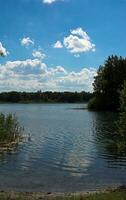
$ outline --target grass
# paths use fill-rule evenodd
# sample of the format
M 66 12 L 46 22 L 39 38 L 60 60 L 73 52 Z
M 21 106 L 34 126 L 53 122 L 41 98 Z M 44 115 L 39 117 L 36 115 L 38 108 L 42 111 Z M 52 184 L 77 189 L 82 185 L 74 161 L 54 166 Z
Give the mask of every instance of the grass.
M 1 192 L 0 195 L 0 200 L 41 200 L 39 199 L 44 200 L 126 200 L 126 190 L 120 191 L 116 190 L 118 191 L 103 192 L 105 193 L 83 194 L 84 195 L 78 194 L 71 194 L 61 195 L 51 194 L 31 193 L 7 193 Z
M 19 139 L 21 135 L 22 129 L 19 124 L 18 120 L 16 116 L 11 114 L 6 115 L 1 113 L 0 116 L 0 148 L 3 147 L 10 145 L 14 143 Z

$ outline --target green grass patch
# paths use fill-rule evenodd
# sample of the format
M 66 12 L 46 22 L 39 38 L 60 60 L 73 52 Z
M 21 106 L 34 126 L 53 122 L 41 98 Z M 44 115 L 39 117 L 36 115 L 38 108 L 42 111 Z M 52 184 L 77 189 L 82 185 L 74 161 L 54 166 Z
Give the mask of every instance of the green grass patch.
M 62 194 L 64 195 L 51 194 L 31 193 L 0 193 L 0 200 L 41 200 L 39 199 L 44 200 L 126 200 L 126 191 L 112 191 L 110 192 L 90 194 Z

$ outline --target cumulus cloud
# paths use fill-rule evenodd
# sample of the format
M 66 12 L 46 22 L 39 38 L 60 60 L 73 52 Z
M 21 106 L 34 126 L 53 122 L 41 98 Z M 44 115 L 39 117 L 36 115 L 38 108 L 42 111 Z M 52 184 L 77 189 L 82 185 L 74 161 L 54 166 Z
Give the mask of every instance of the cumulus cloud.
M 15 61 L 8 61 L 4 64 L 0 65 L 0 91 L 11 90 L 30 91 L 35 91 L 40 89 L 44 91 L 48 90 L 57 91 L 62 91 L 66 90 L 70 91 L 81 90 L 91 91 L 92 89 L 92 83 L 96 74 L 96 69 L 90 68 L 91 69 L 84 68 L 78 72 L 72 71 L 68 71 L 62 66 L 49 67 L 41 60 L 36 58 L 36 59 L 17 60 Z
M 21 45 L 27 47 L 30 45 L 34 45 L 34 41 L 31 39 L 29 38 L 31 37 L 25 37 L 21 39 Z
M 92 68 L 84 68 L 78 72 L 73 71 L 68 73 L 66 76 L 60 77 L 60 80 L 59 78 L 58 82 L 61 87 L 69 87 L 69 89 L 74 90 L 81 90 L 92 91 L 92 84 L 94 80 L 94 76 L 96 75 L 96 69 Z
M 92 43 L 90 38 L 85 31 L 84 32 L 82 28 L 78 28 L 74 30 L 71 30 L 71 34 L 68 36 L 64 38 L 64 45 L 71 53 L 76 54 L 77 54 L 89 51 L 95 51 L 95 44 Z
M 34 50 L 32 53 L 33 57 L 41 59 L 43 59 L 47 56 L 40 50 Z
M 63 46 L 61 42 L 59 41 L 58 41 L 52 46 L 55 48 L 59 48 L 57 49 L 63 48 Z
M 18 60 L 16 61 L 7 61 L 5 65 L 6 68 L 8 69 L 12 69 L 19 68 L 17 69 L 22 68 L 23 69 L 28 67 L 31 66 L 29 67 L 34 68 L 42 63 L 41 62 L 41 61 L 37 59 L 32 59 L 34 60 L 30 59 L 27 59 L 23 61 Z
M 80 36 L 86 40 L 90 40 L 90 38 L 85 31 L 84 32 L 82 28 L 76 28 L 78 29 L 71 30 L 71 34 Z
M 67 71 L 63 68 L 65 67 L 59 66 L 58 67 L 57 65 L 56 70 L 58 73 L 62 73 L 67 74 Z
M 68 72 L 64 69 L 65 68 L 61 66 L 57 66 L 53 68 L 49 68 L 48 71 L 50 74 L 51 72 L 51 75 L 64 74 L 66 75 L 67 73 Z
M 5 49 L 7 48 L 3 47 L 2 43 L 0 41 L 0 56 L 6 56 L 10 53 Z
M 84 52 L 94 51 L 96 50 L 95 45 L 96 44 L 93 44 L 90 38 L 86 32 L 80 27 L 80 28 L 75 29 L 70 31 L 70 35 L 69 35 L 65 37 L 64 36 L 63 42 L 63 46 L 62 43 L 59 41 L 58 41 L 54 44 L 54 48 L 60 48 L 64 47 L 71 53 L 75 55 L 75 57 L 79 57 L 80 53 L 86 53 Z
M 47 4 L 51 4 L 57 1 L 62 1 L 60 0 L 43 0 L 43 3 Z

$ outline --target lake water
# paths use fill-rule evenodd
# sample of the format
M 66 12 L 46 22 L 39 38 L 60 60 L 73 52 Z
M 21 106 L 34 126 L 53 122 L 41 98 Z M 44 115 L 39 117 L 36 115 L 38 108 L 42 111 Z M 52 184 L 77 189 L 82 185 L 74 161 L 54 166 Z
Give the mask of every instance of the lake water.
M 110 186 L 114 186 L 126 184 L 126 154 L 121 155 L 109 148 L 109 144 L 111 141 L 115 126 L 114 121 L 116 117 L 115 113 L 90 112 L 86 109 L 82 110 L 77 108 L 83 108 L 87 105 L 81 104 L 0 104 L 0 112 L 9 113 L 11 112 L 16 113 L 21 123 L 25 128 L 25 133 L 31 135 L 31 139 L 26 138 L 24 142 L 19 145 L 13 152 L 3 153 L 0 154 L 0 190 L 7 189 L 5 190 L 30 191 L 59 192 L 66 192 L 92 190 Z

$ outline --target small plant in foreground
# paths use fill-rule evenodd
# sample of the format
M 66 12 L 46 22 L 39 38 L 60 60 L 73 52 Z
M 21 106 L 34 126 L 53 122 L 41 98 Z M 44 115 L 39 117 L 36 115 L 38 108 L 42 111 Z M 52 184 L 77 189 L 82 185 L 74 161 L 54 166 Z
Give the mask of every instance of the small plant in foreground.
M 17 117 L 15 115 L 11 114 L 6 115 L 1 113 L 0 116 L 0 145 L 8 144 L 14 142 L 16 142 L 21 136 L 22 129 L 20 125 L 19 124 Z

